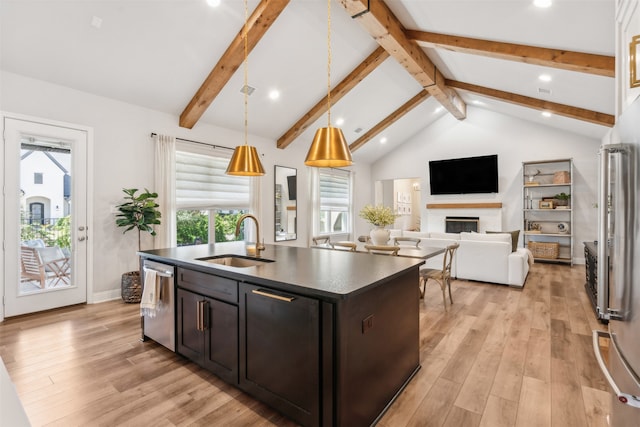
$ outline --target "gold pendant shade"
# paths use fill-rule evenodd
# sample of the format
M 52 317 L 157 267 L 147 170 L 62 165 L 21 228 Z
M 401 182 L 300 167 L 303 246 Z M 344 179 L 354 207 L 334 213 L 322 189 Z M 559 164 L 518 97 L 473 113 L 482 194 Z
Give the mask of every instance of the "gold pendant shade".
M 242 146 L 237 146 L 234 150 L 225 174 L 239 176 L 263 176 L 265 172 L 260 160 L 256 147 L 248 145 L 248 97 L 249 93 L 248 86 L 248 5 L 247 0 L 244 0 L 245 22 L 243 31 L 244 55 L 244 86 L 243 90 L 244 98 L 244 136 L 245 144 Z
M 341 129 L 329 126 L 317 130 L 305 160 L 305 165 L 315 167 L 339 167 L 348 166 L 353 163 L 350 151 Z
M 260 176 L 266 174 L 261 163 L 259 157 L 256 147 L 247 145 L 245 145 L 236 147 L 233 154 L 225 174 L 240 176 Z

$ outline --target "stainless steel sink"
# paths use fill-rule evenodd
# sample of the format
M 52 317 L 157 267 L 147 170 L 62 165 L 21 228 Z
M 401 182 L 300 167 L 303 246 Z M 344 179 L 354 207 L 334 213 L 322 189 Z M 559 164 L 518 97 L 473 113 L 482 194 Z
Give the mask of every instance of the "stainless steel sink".
M 239 268 L 244 268 L 258 266 L 270 263 L 275 261 L 268 259 L 262 259 L 252 258 L 234 255 L 221 255 L 223 256 L 218 256 L 201 258 L 197 258 L 197 260 L 204 261 L 211 263 L 227 266 Z

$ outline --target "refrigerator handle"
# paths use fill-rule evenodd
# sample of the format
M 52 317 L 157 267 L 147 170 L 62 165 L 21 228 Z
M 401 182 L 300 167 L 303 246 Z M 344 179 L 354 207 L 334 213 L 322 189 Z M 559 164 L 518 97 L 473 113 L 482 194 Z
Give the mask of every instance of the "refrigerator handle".
M 616 350 L 617 351 L 616 345 L 612 339 L 610 333 L 604 331 L 594 330 L 592 332 L 593 349 L 599 366 L 613 391 L 616 395 L 618 400 L 622 403 L 636 408 L 640 408 L 640 397 L 627 393 L 622 392 L 615 382 L 606 365 L 603 359 L 599 343 L 599 338 L 601 337 L 608 338 Z M 622 358 L 620 358 L 620 362 L 624 365 L 626 370 L 630 371 L 626 361 Z M 639 388 L 640 384 L 633 378 Z
M 610 203 L 609 186 L 609 155 L 610 151 L 605 144 L 600 151 L 600 170 L 598 208 L 598 222 L 600 226 L 598 230 L 597 263 L 597 287 L 596 310 L 597 316 L 602 319 L 608 319 L 608 271 L 609 267 L 608 262 L 609 253 L 608 246 L 609 242 L 608 235 L 608 216 Z

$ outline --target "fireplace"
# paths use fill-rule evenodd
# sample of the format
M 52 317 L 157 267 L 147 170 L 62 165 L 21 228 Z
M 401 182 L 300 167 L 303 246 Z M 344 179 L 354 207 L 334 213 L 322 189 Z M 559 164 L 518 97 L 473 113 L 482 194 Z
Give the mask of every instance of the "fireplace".
M 450 216 L 445 217 L 445 232 L 449 233 L 472 232 L 477 232 L 478 230 L 479 217 L 470 217 Z

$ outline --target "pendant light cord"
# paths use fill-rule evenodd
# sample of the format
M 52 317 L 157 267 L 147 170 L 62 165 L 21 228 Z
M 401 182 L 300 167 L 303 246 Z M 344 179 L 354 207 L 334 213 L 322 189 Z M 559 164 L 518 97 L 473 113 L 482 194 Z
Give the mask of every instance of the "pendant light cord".
M 327 33 L 327 48 L 328 52 L 327 67 L 327 101 L 328 107 L 327 111 L 328 123 L 328 128 L 332 127 L 331 126 L 331 76 L 331 14 L 331 0 L 327 0 L 327 13 L 328 17 L 327 22 L 328 26 Z
M 244 0 L 245 15 L 244 34 L 244 86 L 243 90 L 244 94 L 244 133 L 245 145 L 248 145 L 248 0 Z

